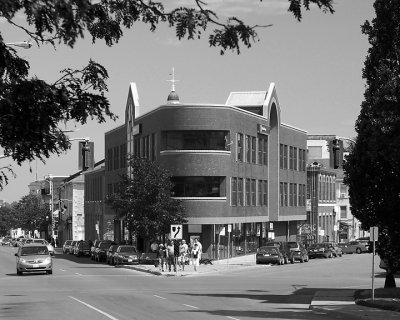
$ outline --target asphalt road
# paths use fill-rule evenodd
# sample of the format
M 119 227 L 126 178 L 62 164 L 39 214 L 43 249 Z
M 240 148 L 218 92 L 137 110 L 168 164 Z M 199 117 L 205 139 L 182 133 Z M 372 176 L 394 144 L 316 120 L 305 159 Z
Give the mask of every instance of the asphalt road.
M 337 315 L 326 313 L 322 314 L 308 309 L 315 290 L 338 289 L 371 288 L 372 254 L 346 255 L 341 258 L 312 260 L 308 263 L 279 266 L 270 266 L 256 265 L 245 270 L 240 270 L 187 277 L 161 277 L 129 269 L 112 267 L 105 264 L 96 263 L 87 258 L 77 258 L 73 256 L 58 254 L 54 260 L 54 275 L 34 274 L 16 275 L 14 252 L 17 248 L 7 247 L 0 247 L 0 319 L 52 319 L 68 320 L 93 319 L 105 320 L 160 319 L 229 319 L 233 320 L 278 319 L 340 319 Z M 375 279 L 375 287 L 383 287 L 384 277 L 379 275 Z M 377 274 L 381 272 L 377 266 L 380 261 L 376 261 Z

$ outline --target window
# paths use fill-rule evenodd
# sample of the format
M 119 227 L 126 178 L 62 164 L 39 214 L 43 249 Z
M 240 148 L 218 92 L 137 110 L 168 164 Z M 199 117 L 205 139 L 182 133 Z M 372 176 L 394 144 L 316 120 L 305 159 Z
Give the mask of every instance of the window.
M 243 206 L 243 178 L 238 178 L 237 191 L 238 189 L 237 196 L 237 202 L 238 206 Z
M 114 165 L 113 163 L 114 170 L 119 169 L 119 147 L 117 146 L 118 147 L 114 147 Z
M 148 134 L 147 136 L 145 136 L 143 140 L 144 140 L 144 158 L 149 159 L 150 159 L 150 145 L 149 141 L 150 137 Z
M 161 150 L 226 150 L 226 138 L 230 131 L 222 131 L 200 130 L 187 130 L 185 131 L 166 131 L 162 132 L 162 141 Z
M 154 161 L 156 160 L 156 140 L 155 142 L 156 137 L 154 133 L 151 136 L 151 160 Z
M 264 165 L 268 165 L 268 138 L 262 139 L 263 141 L 263 163 Z
M 258 164 L 263 164 L 263 138 L 258 138 Z
M 347 206 L 340 206 L 340 218 L 343 219 L 347 219 Z
M 175 185 L 172 189 L 172 195 L 175 197 L 222 197 L 226 196 L 225 191 L 225 177 L 210 177 L 172 177 L 171 181 Z
M 245 192 L 246 196 L 245 201 L 246 199 L 245 206 L 250 206 L 251 204 L 251 200 L 250 179 L 245 179 Z
M 120 168 L 126 168 L 126 144 L 122 144 L 121 146 L 120 144 Z
M 290 146 L 289 149 L 289 169 L 292 170 L 294 169 L 294 147 Z
M 246 161 L 247 163 L 251 163 L 251 137 L 247 135 L 245 137 L 245 143 L 246 157 Z
M 251 161 L 254 165 L 256 162 L 256 137 L 251 137 Z
M 236 177 L 232 177 L 231 180 L 231 205 L 233 206 L 237 206 L 237 179 Z
M 243 161 L 243 134 L 239 133 L 237 135 L 237 161 Z
M 298 150 L 295 146 L 293 149 L 293 170 L 298 170 Z
M 263 180 L 258 180 L 258 191 L 257 206 L 262 206 L 263 202 Z
M 265 180 L 263 182 L 263 201 L 262 205 L 265 206 L 269 205 L 268 204 L 268 182 L 269 181 Z
M 251 182 L 251 205 L 254 206 L 256 205 L 256 180 L 252 179 Z
M 288 183 L 284 182 L 281 182 L 280 185 L 280 205 L 283 206 L 288 206 Z
M 111 148 L 107 150 L 107 169 L 108 171 L 112 171 L 113 169 L 113 149 Z
M 134 154 L 136 157 L 140 157 L 141 156 L 140 151 L 140 137 L 135 137 L 134 142 Z
M 280 144 L 280 169 L 287 169 L 288 167 L 288 146 L 283 144 Z

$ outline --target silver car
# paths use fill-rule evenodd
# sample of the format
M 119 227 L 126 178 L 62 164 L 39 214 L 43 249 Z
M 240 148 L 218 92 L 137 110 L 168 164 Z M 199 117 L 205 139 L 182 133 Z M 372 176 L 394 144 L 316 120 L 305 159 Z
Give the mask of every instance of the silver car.
M 52 274 L 53 265 L 52 258 L 50 254 L 46 245 L 40 244 L 27 244 L 20 247 L 19 248 L 17 253 L 15 253 L 16 259 L 16 263 L 17 275 L 21 275 L 25 272 L 45 272 L 48 274 Z

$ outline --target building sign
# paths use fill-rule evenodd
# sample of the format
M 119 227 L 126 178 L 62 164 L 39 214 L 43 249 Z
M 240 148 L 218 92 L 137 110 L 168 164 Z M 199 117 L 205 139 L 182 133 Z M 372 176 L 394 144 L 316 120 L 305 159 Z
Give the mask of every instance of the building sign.
M 132 131 L 132 135 L 137 135 L 141 133 L 142 129 L 142 125 L 140 124 L 133 126 Z
M 171 228 L 170 237 L 172 240 L 181 239 L 182 239 L 183 235 L 182 228 L 183 230 L 182 225 L 171 225 Z
M 270 132 L 270 127 L 266 125 L 260 124 L 258 124 L 257 127 L 257 132 L 261 134 L 268 135 Z

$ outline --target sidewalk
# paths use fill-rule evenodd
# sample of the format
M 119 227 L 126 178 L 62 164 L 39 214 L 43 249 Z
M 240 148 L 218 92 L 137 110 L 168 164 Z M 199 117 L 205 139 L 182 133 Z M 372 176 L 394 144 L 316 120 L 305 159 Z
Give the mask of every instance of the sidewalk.
M 355 304 L 354 299 L 354 294 L 355 290 L 344 289 L 346 290 L 336 290 L 318 291 L 315 293 L 310 305 L 311 310 L 333 313 L 346 319 L 368 319 L 381 320 L 400 319 L 400 312 L 389 311 L 376 308 L 368 307 Z
M 173 271 L 169 272 L 168 269 L 163 272 L 158 269 L 160 268 L 153 265 L 126 265 L 121 267 L 149 273 L 160 276 L 192 276 L 204 274 L 223 272 L 236 270 L 246 268 L 265 268 L 265 265 L 256 265 L 255 260 L 255 254 L 250 255 L 235 257 L 230 259 L 216 260 L 212 261 L 213 265 L 207 264 L 208 265 L 200 264 L 197 268 L 196 272 L 193 265 L 185 265 L 185 270 L 179 270 L 179 267 L 177 265 L 177 272 Z

